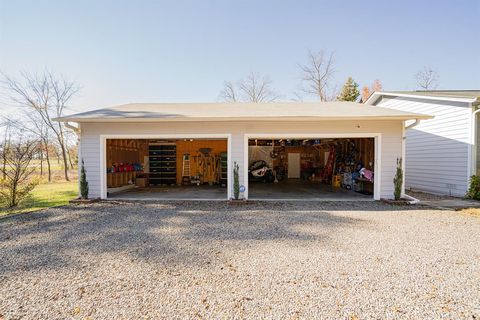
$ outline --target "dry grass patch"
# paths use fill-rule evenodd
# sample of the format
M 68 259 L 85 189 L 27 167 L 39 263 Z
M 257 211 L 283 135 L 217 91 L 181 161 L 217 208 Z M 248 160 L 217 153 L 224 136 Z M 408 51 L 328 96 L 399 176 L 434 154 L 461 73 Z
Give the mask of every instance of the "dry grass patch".
M 480 208 L 466 208 L 457 210 L 459 212 L 463 214 L 478 217 L 480 217 Z

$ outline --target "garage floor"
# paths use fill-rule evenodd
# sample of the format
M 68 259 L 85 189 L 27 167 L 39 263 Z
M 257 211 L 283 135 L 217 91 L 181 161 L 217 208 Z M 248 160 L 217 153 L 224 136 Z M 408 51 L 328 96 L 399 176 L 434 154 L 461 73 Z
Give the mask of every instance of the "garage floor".
M 293 200 L 317 200 L 326 201 L 330 200 L 337 201 L 352 201 L 373 200 L 373 195 L 366 195 L 340 188 L 332 188 L 331 186 L 318 183 L 314 183 L 298 179 L 289 179 L 288 181 L 284 181 L 277 183 L 266 183 L 258 182 L 249 184 L 249 199 L 276 200 L 274 199 Z
M 203 185 L 201 186 L 167 186 L 143 188 L 135 188 L 120 192 L 108 195 L 108 199 L 123 200 L 184 200 L 188 199 L 193 200 L 201 200 L 205 199 L 212 200 L 226 200 L 227 196 L 227 190 L 225 187 L 215 186 Z
M 249 200 L 293 200 L 338 201 L 364 201 L 373 200 L 373 195 L 365 195 L 355 192 L 339 188 L 332 189 L 330 186 L 301 180 L 290 180 L 277 183 L 272 183 L 250 182 Z M 171 186 L 140 188 L 135 188 L 115 193 L 109 194 L 107 198 L 117 200 L 185 200 L 189 199 L 198 200 L 225 200 L 227 197 L 227 191 L 224 187 L 203 185 L 201 186 Z

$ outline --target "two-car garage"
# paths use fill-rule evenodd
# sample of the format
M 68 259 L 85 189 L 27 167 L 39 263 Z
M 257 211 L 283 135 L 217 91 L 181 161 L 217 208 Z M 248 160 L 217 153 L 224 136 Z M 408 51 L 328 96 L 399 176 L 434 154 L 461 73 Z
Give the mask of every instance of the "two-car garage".
M 249 199 L 274 200 L 284 199 L 293 200 L 310 199 L 359 200 L 372 199 L 374 191 L 374 138 L 311 138 L 293 139 L 288 137 L 277 139 L 248 138 L 247 161 L 242 165 L 249 170 L 243 181 L 244 190 L 249 190 Z M 224 200 L 228 198 L 229 174 L 229 161 L 228 142 L 229 138 L 152 138 L 145 139 L 105 138 L 105 168 L 107 197 L 113 199 L 163 200 L 170 199 Z
M 63 122 L 77 122 L 80 140 L 79 163 L 84 163 L 91 198 L 150 200 L 176 199 L 221 200 L 234 198 L 234 179 L 233 168 L 238 166 L 239 198 L 270 200 L 341 200 L 358 201 L 393 197 L 393 181 L 398 159 L 404 157 L 405 121 L 430 118 L 429 116 L 378 107 L 365 106 L 357 103 L 330 102 L 326 103 L 271 103 L 249 104 L 236 103 L 152 104 L 130 104 L 86 112 L 57 119 Z

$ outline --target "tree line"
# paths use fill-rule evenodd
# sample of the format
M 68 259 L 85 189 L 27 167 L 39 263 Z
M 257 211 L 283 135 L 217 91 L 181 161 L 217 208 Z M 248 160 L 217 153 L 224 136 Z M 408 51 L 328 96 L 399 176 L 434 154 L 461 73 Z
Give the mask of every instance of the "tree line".
M 364 85 L 359 91 L 359 84 L 352 77 L 348 77 L 339 91 L 334 83 L 335 65 L 335 53 L 322 50 L 317 52 L 308 51 L 306 63 L 298 65 L 300 76 L 300 81 L 299 90 L 293 92 L 293 97 L 289 100 L 296 101 L 302 101 L 309 96 L 319 101 L 354 101 L 365 102 L 372 93 L 376 91 L 382 91 L 383 85 L 379 79 L 375 79 L 371 85 Z M 256 72 L 252 72 L 244 78 L 236 82 L 226 81 L 219 95 L 220 100 L 228 102 L 251 102 L 255 103 L 266 102 L 273 102 L 281 100 L 282 96 L 273 88 L 273 82 L 269 77 Z M 436 89 L 438 85 L 438 73 L 431 67 L 425 67 L 414 75 L 415 80 L 418 88 L 424 90 L 429 90 Z
M 0 142 L 0 202 L 8 207 L 13 207 L 18 205 L 38 183 L 37 170 L 40 166 L 40 176 L 47 175 L 48 182 L 52 182 L 52 161 L 56 161 L 62 168 L 64 179 L 70 181 L 68 170 L 76 167 L 77 139 L 75 133 L 60 122 L 55 122 L 54 118 L 63 116 L 64 112 L 69 108 L 69 103 L 79 89 L 74 83 L 58 77 L 49 72 L 45 72 L 40 75 L 23 73 L 17 79 L 4 73 L 0 73 L 0 86 L 6 92 L 7 104 L 21 111 L 0 118 L 0 130 L 2 130 L 2 138 Z
M 70 181 L 68 171 L 76 166 L 76 135 L 62 123 L 52 120 L 57 117 L 61 117 L 68 108 L 68 104 L 79 89 L 74 83 L 58 77 L 47 71 L 41 75 L 24 73 L 17 79 L 4 73 L 0 74 L 1 78 L 0 84 L 7 94 L 7 102 L 10 106 L 18 108 L 19 112 L 15 112 L 15 115 L 3 116 L 0 123 L 3 128 L 3 140 L 0 149 L 2 157 L 2 175 L 5 176 L 5 159 L 9 147 L 17 140 L 25 141 L 26 139 L 34 141 L 36 145 L 34 157 L 40 161 L 40 175 L 46 174 L 49 182 L 52 180 L 52 158 L 62 163 L 64 179 Z

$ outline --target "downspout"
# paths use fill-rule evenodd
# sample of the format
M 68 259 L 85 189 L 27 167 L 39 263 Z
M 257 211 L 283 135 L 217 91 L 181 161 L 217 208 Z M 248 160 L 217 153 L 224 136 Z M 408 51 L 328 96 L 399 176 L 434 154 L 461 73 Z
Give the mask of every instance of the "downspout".
M 79 135 L 81 131 L 80 128 L 72 125 L 68 122 L 65 122 L 65 126 L 70 129 L 77 133 Z
M 420 123 L 420 119 L 415 119 L 415 122 L 405 127 L 405 130 L 407 130 L 416 126 Z
M 406 145 L 405 147 L 406 139 L 406 131 L 416 126 L 420 123 L 420 119 L 415 119 L 415 121 L 407 126 L 404 127 L 402 140 L 403 138 L 403 151 L 402 158 L 403 156 L 402 162 L 403 170 L 404 178 L 403 176 L 404 182 L 404 186 L 405 184 L 405 151 Z M 419 203 L 421 201 L 420 200 L 406 194 L 404 189 L 402 197 L 408 200 L 408 204 L 414 205 Z

